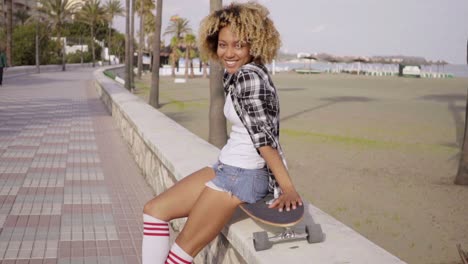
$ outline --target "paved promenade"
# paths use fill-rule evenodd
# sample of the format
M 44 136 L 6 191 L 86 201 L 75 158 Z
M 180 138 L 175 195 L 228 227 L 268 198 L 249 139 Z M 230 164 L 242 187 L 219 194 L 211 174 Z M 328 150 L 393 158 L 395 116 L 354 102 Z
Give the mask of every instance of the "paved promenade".
M 144 202 L 152 197 L 152 192 L 146 184 L 117 129 L 113 124 L 110 116 L 97 96 L 92 85 L 92 68 L 71 71 L 28 75 L 6 79 L 0 89 L 0 264 L 105 263 L 119 264 L 124 263 L 132 264 L 140 262 L 142 211 Z

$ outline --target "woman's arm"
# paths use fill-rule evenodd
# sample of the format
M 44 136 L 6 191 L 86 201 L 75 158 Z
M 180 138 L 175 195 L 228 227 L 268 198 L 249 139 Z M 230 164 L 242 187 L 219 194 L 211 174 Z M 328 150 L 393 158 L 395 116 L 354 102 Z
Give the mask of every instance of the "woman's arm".
M 275 138 L 274 129 L 275 125 L 267 112 L 265 98 L 269 95 L 274 97 L 274 92 L 268 90 L 264 80 L 260 77 L 258 73 L 252 70 L 244 69 L 237 74 L 237 82 L 233 100 L 234 105 L 236 106 L 235 100 L 238 99 L 240 107 L 236 109 L 240 118 L 249 132 L 254 146 L 266 162 L 268 166 L 273 173 L 282 190 L 282 193 L 275 202 L 270 205 L 270 208 L 278 208 L 281 212 L 285 207 L 288 212 L 291 208 L 295 209 L 297 205 L 302 205 L 302 200 L 295 189 L 287 170 L 277 149 L 279 146 Z M 269 110 L 273 111 L 278 111 L 278 106 Z
M 285 208 L 288 212 L 290 208 L 294 209 L 298 206 L 302 206 L 302 200 L 296 190 L 289 175 L 287 170 L 277 149 L 270 146 L 263 146 L 258 149 L 261 155 L 274 175 L 276 180 L 281 188 L 282 192 L 279 198 L 274 201 L 269 207 L 272 208 L 278 208 L 280 212 Z

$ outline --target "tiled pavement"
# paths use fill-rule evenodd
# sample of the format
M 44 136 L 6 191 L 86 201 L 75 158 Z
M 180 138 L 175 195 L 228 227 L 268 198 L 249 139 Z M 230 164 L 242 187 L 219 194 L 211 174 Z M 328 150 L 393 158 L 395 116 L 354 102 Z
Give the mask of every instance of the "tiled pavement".
M 141 215 L 143 204 L 152 196 L 152 192 L 145 182 L 104 106 L 97 97 L 92 84 L 92 69 L 83 69 L 75 71 L 29 75 L 6 80 L 0 88 L 0 264 L 32 264 L 125 263 L 132 264 L 140 262 L 141 233 L 142 220 Z

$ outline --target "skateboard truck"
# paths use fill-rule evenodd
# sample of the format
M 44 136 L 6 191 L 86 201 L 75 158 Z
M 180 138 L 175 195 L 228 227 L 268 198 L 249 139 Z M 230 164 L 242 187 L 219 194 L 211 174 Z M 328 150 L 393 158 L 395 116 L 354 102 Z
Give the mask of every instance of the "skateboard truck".
M 253 244 L 256 251 L 266 250 L 272 247 L 276 243 L 306 239 L 310 243 L 324 242 L 325 236 L 320 225 L 313 222 L 313 220 L 306 221 L 306 226 L 300 224 L 301 228 L 297 227 L 297 224 L 303 219 L 304 213 L 304 206 L 299 206 L 294 210 L 280 212 L 276 209 L 269 208 L 269 205 L 275 201 L 279 196 L 282 191 L 275 187 L 275 192 L 269 194 L 259 201 L 252 204 L 243 203 L 240 207 L 244 212 L 255 220 L 268 225 L 285 228 L 283 232 L 270 237 L 266 231 L 258 232 L 253 232 Z
M 319 243 L 324 241 L 325 237 L 320 225 L 313 223 L 305 226 L 305 231 L 298 232 L 297 228 L 289 227 L 285 227 L 283 232 L 270 237 L 266 231 L 256 232 L 253 233 L 253 241 L 254 247 L 256 251 L 260 251 L 265 250 L 271 248 L 273 244 L 285 242 L 298 240 L 307 239 L 309 244 L 314 243 Z

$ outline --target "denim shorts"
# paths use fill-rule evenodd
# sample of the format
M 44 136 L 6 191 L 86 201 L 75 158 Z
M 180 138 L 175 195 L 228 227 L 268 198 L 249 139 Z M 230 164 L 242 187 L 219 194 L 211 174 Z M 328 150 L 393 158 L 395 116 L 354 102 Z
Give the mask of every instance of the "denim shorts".
M 257 169 L 245 169 L 224 164 L 219 161 L 212 166 L 215 172 L 215 178 L 205 184 L 206 186 L 219 191 L 225 191 L 235 196 L 242 201 L 248 203 L 254 203 L 267 195 L 269 182 L 269 175 L 267 168 Z

